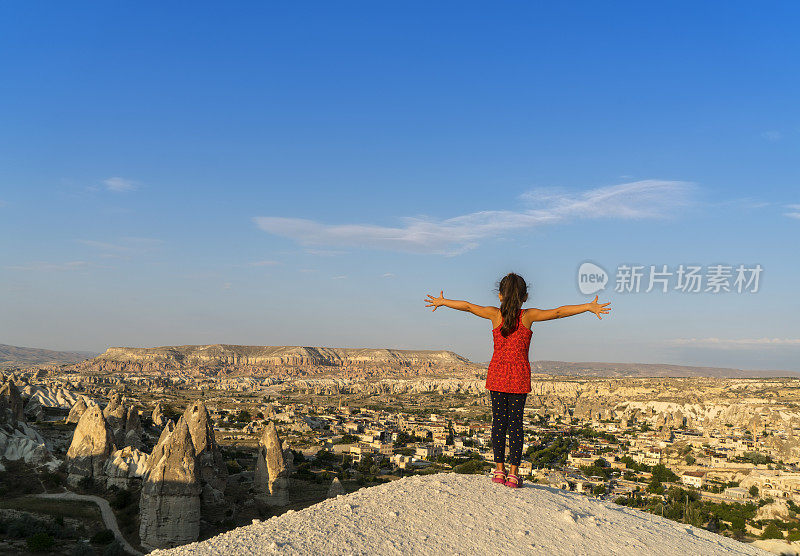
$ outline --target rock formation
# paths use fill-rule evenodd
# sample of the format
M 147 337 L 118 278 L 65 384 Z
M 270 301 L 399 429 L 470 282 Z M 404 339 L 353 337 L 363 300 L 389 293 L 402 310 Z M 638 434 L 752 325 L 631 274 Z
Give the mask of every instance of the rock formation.
M 284 464 L 285 474 L 288 478 L 295 470 L 294 461 L 294 454 L 290 448 L 284 448 L 282 452 L 284 460 Z
M 21 460 L 29 464 L 39 465 L 49 460 L 51 455 L 45 440 L 38 431 L 24 421 L 23 401 L 19 390 L 13 376 L 0 386 L 0 459 L 15 460 Z
M 79 362 L 95 355 L 94 353 L 84 352 L 77 352 L 57 351 L 0 344 L 0 361 L 2 361 L 2 366 L 25 368 L 39 366 L 70 364 Z
M 0 459 L 15 460 L 21 460 L 28 464 L 38 465 L 47 462 L 51 457 L 46 441 L 34 428 L 23 421 L 19 421 L 14 425 L 8 424 L 0 425 Z
M 186 544 L 197 540 L 199 533 L 201 510 L 200 494 L 201 488 L 197 458 L 188 425 L 182 416 L 171 432 L 167 433 L 160 448 L 158 460 L 146 465 L 149 469 L 145 475 L 140 498 L 140 537 L 142 546 L 148 549 L 165 548 Z
M 29 420 L 36 421 L 41 421 L 45 420 L 45 411 L 39 399 L 33 398 L 28 401 L 24 408 L 24 414 Z
M 44 385 L 41 384 L 37 385 L 28 385 L 21 389 L 22 397 L 30 401 L 36 399 L 42 407 L 68 409 L 74 405 L 82 396 L 74 393 L 63 386 L 58 384 Z
M 223 520 L 232 508 L 224 499 L 224 495 L 227 485 L 227 467 L 215 439 L 212 422 L 205 405 L 202 401 L 196 401 L 186 409 L 182 417 L 188 426 L 195 450 L 198 463 L 198 470 L 202 488 L 201 501 L 203 518 L 210 523 L 217 523 Z
M 144 474 L 147 466 L 146 463 L 148 458 L 147 454 L 131 446 L 127 446 L 119 450 L 113 452 L 106 461 L 104 468 L 104 474 L 106 481 L 106 487 L 109 488 L 113 486 L 124 489 L 130 488 L 134 480 L 141 478 Z
M 152 421 L 155 426 L 159 427 L 164 426 L 166 420 L 164 415 L 162 406 L 160 402 L 158 402 L 155 407 L 152 413 Z
M 19 390 L 13 380 L 8 380 L 0 388 L 0 424 L 9 424 L 13 427 L 19 421 L 23 420 L 23 404 Z
M 127 419 L 127 410 L 123 404 L 122 395 L 118 392 L 113 392 L 109 399 L 109 403 L 102 412 L 113 433 L 115 442 L 119 446 L 123 446 L 125 442 L 125 427 Z
M 108 457 L 115 449 L 112 431 L 105 419 L 102 411 L 97 405 L 85 410 L 77 425 L 70 446 L 66 455 L 70 482 L 74 483 L 83 478 L 102 478 L 105 462 Z
M 346 491 L 338 477 L 335 477 L 332 482 L 327 493 L 327 498 L 334 498 L 337 496 L 346 494 Z
M 760 507 L 757 512 L 754 518 L 756 521 L 761 520 L 776 520 L 787 521 L 791 519 L 791 513 L 786 500 L 780 500 L 780 499 Z
M 168 420 L 165 425 L 158 440 L 145 464 L 145 472 L 148 472 L 152 466 L 159 461 L 163 455 L 165 446 L 168 438 L 174 430 L 175 424 L 172 420 Z
M 99 371 L 134 372 L 163 372 L 197 369 L 223 371 L 234 370 L 260 374 L 266 372 L 289 376 L 295 376 L 312 372 L 341 372 L 362 376 L 373 375 L 376 369 L 395 375 L 410 376 L 433 375 L 437 374 L 473 376 L 483 368 L 450 351 L 312 347 L 306 346 L 245 346 L 216 344 L 211 345 L 169 346 L 153 348 L 138 348 L 114 347 L 95 358 L 80 364 L 76 368 Z
M 281 443 L 274 422 L 269 421 L 259 441 L 258 456 L 254 478 L 254 486 L 260 497 L 266 502 L 273 505 L 284 505 L 288 503 L 288 472 Z
M 87 409 L 87 405 L 83 397 L 80 397 L 71 408 L 67 418 L 66 419 L 66 423 L 79 423 L 80 418 Z
M 530 488 L 521 493 L 494 485 L 479 475 L 443 473 L 404 478 L 262 521 L 233 530 L 193 545 L 170 552 L 170 556 L 254 554 L 450 554 L 455 552 L 467 554 L 642 555 L 765 556 L 769 554 L 753 545 L 644 512 L 631 510 L 573 492 L 547 488 Z M 775 552 L 794 551 L 794 547 L 780 541 Z M 501 539 L 503 548 L 496 550 Z
M 212 422 L 205 404 L 201 401 L 196 401 L 184 411 L 183 417 L 188 425 L 199 463 L 201 480 L 209 483 L 217 489 L 224 491 L 227 477 L 227 468 L 215 438 Z
M 135 448 L 142 448 L 142 426 L 138 410 L 134 407 L 129 407 L 125 425 L 123 446 L 131 446 Z

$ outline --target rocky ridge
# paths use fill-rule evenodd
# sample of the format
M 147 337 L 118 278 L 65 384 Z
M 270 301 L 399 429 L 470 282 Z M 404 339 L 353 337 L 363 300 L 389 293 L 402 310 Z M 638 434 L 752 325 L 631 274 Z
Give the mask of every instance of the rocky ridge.
M 12 377 L 0 383 L 0 472 L 4 469 L 1 460 L 21 460 L 30 464 L 43 464 L 51 459 L 50 449 L 40 433 L 26 422 L 21 394 L 19 389 Z
M 331 372 L 341 373 L 348 372 L 358 375 L 369 374 L 395 374 L 409 376 L 433 375 L 440 373 L 468 376 L 479 372 L 481 367 L 451 351 L 316 347 L 302 346 L 248 346 L 215 344 L 211 345 L 168 346 L 152 348 L 111 347 L 95 358 L 76 365 L 76 369 L 85 370 L 125 372 L 145 372 L 194 370 L 207 373 L 243 374 L 274 374 L 282 376 L 293 376 Z
M 15 346 L 0 344 L 0 368 L 25 368 L 34 366 L 72 364 L 93 357 L 96 353 L 71 351 L 59 351 L 35 348 Z
M 170 550 L 152 552 L 153 556 L 283 554 L 316 554 L 339 555 L 364 554 L 537 554 L 552 556 L 583 554 L 657 554 L 668 556 L 702 555 L 768 555 L 760 549 L 707 531 L 650 514 L 558 489 L 536 485 L 514 490 L 491 483 L 486 476 L 451 474 L 410 477 L 329 499 L 303 510 L 291 512 L 230 531 L 202 542 L 189 544 Z

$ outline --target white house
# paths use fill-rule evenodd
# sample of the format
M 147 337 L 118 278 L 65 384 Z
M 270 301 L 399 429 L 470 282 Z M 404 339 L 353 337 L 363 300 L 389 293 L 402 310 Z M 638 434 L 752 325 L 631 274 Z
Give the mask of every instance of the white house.
M 701 471 L 687 471 L 682 474 L 681 478 L 681 482 L 686 485 L 695 488 L 701 488 L 705 482 L 706 473 Z

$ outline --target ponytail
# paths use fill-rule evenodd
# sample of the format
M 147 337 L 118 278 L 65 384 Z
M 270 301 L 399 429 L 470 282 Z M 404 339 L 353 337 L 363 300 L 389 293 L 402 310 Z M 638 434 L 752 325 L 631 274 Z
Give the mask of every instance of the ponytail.
M 502 336 L 506 337 L 514 331 L 517 327 L 517 316 L 527 296 L 528 291 L 526 282 L 522 277 L 514 273 L 509 273 L 501 279 L 498 289 L 499 293 L 503 296 L 500 309 L 503 320 L 501 331 Z

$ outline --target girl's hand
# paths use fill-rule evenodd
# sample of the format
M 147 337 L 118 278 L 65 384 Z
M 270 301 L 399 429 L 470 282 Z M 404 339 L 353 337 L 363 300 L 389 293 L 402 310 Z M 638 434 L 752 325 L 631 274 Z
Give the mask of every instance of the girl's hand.
M 608 307 L 611 303 L 609 302 L 602 304 L 598 303 L 598 297 L 596 294 L 595 300 L 587 304 L 588 308 L 588 311 L 593 312 L 599 318 L 597 319 L 602 319 L 601 314 L 607 314 L 611 311 Z
M 440 306 L 444 304 L 443 291 L 442 289 L 439 297 L 435 298 L 429 294 L 425 297 L 429 298 L 425 300 L 426 304 L 425 307 L 433 307 L 433 312 Z

